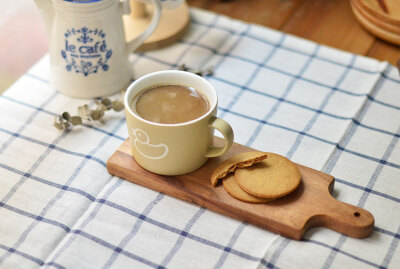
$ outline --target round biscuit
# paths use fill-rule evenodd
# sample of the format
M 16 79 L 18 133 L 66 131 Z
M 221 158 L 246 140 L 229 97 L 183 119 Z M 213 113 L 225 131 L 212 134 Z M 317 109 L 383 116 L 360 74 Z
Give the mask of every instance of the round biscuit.
M 276 199 L 263 198 L 254 196 L 246 192 L 239 187 L 233 174 L 232 175 L 228 175 L 223 181 L 223 186 L 226 191 L 233 197 L 237 199 L 245 202 L 254 203 L 264 203 L 269 202 L 274 200 Z
M 301 181 L 301 175 L 296 165 L 286 158 L 278 154 L 268 153 L 268 158 L 248 168 L 235 170 L 235 176 L 238 186 L 248 193 L 258 197 L 269 198 L 278 198 L 289 194 L 297 188 Z

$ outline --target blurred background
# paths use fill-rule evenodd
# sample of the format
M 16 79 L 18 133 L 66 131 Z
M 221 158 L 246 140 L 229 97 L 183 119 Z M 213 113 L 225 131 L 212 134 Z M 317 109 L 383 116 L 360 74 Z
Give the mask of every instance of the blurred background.
M 193 7 L 198 7 L 252 23 L 256 23 L 323 44 L 354 53 L 364 55 L 389 62 L 400 67 L 400 45 L 394 45 L 378 39 L 363 28 L 354 16 L 349 0 L 326 0 L 322 1 L 310 0 L 187 0 L 187 3 Z M 22 75 L 48 51 L 48 44 L 43 21 L 39 12 L 33 0 L 0 0 L 0 94 Z
M 0 3 L 0 94 L 10 86 L 18 77 L 22 75 L 37 61 L 47 52 L 47 39 L 43 22 L 39 12 L 35 5 L 33 0 L 2 0 Z

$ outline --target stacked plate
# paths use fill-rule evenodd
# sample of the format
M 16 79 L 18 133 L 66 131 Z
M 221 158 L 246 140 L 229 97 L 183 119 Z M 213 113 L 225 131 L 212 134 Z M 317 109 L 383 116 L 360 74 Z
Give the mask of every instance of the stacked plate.
M 359 22 L 370 32 L 374 35 L 389 42 L 400 45 L 400 0 L 351 0 L 351 5 L 354 13 Z

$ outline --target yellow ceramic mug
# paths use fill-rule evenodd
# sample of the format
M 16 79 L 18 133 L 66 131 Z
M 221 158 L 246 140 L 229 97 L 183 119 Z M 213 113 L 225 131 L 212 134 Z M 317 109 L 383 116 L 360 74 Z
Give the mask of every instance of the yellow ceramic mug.
M 206 162 L 209 157 L 216 157 L 225 153 L 232 145 L 234 136 L 231 126 L 225 121 L 216 117 L 217 109 L 217 95 L 213 86 L 205 79 L 197 75 L 182 71 L 171 70 L 156 72 L 146 75 L 135 81 L 129 86 L 125 95 L 125 110 L 131 148 L 133 156 L 139 165 L 148 170 L 155 173 L 165 175 L 178 175 L 191 172 L 199 168 Z M 149 121 L 142 118 L 132 109 L 132 102 L 142 91 L 151 87 L 160 85 L 179 85 L 192 87 L 201 93 L 209 102 L 209 111 L 200 117 L 191 121 L 177 124 L 162 124 Z M 213 147 L 212 143 L 214 135 L 214 129 L 216 129 L 224 136 L 225 142 L 224 147 Z

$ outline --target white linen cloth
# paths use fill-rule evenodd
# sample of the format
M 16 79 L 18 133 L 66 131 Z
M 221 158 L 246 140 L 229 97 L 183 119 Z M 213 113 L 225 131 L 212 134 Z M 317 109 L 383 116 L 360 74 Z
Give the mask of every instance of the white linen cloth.
M 219 115 L 233 126 L 236 142 L 264 151 L 279 153 L 298 163 L 329 173 L 336 178 L 334 196 L 339 200 L 362 207 L 371 212 L 375 218 L 374 233 L 367 239 L 354 239 L 324 228 L 315 228 L 306 233 L 304 240 L 295 241 L 109 175 L 106 169 L 106 161 L 128 136 L 123 113 L 110 112 L 106 123 L 82 126 L 67 132 L 61 132 L 51 126 L 54 116 L 65 111 L 75 112 L 76 108 L 88 100 L 73 99 L 56 92 L 48 86 L 49 68 L 48 55 L 41 60 L 0 97 L 0 268 L 286 268 L 400 268 L 400 79 L 394 67 L 386 63 L 334 49 L 266 28 L 245 23 L 193 8 L 191 29 L 183 40 L 167 48 L 131 56 L 136 78 L 153 71 L 176 68 L 183 63 L 194 69 L 215 66 L 215 75 L 206 78 L 216 87 L 219 97 Z

